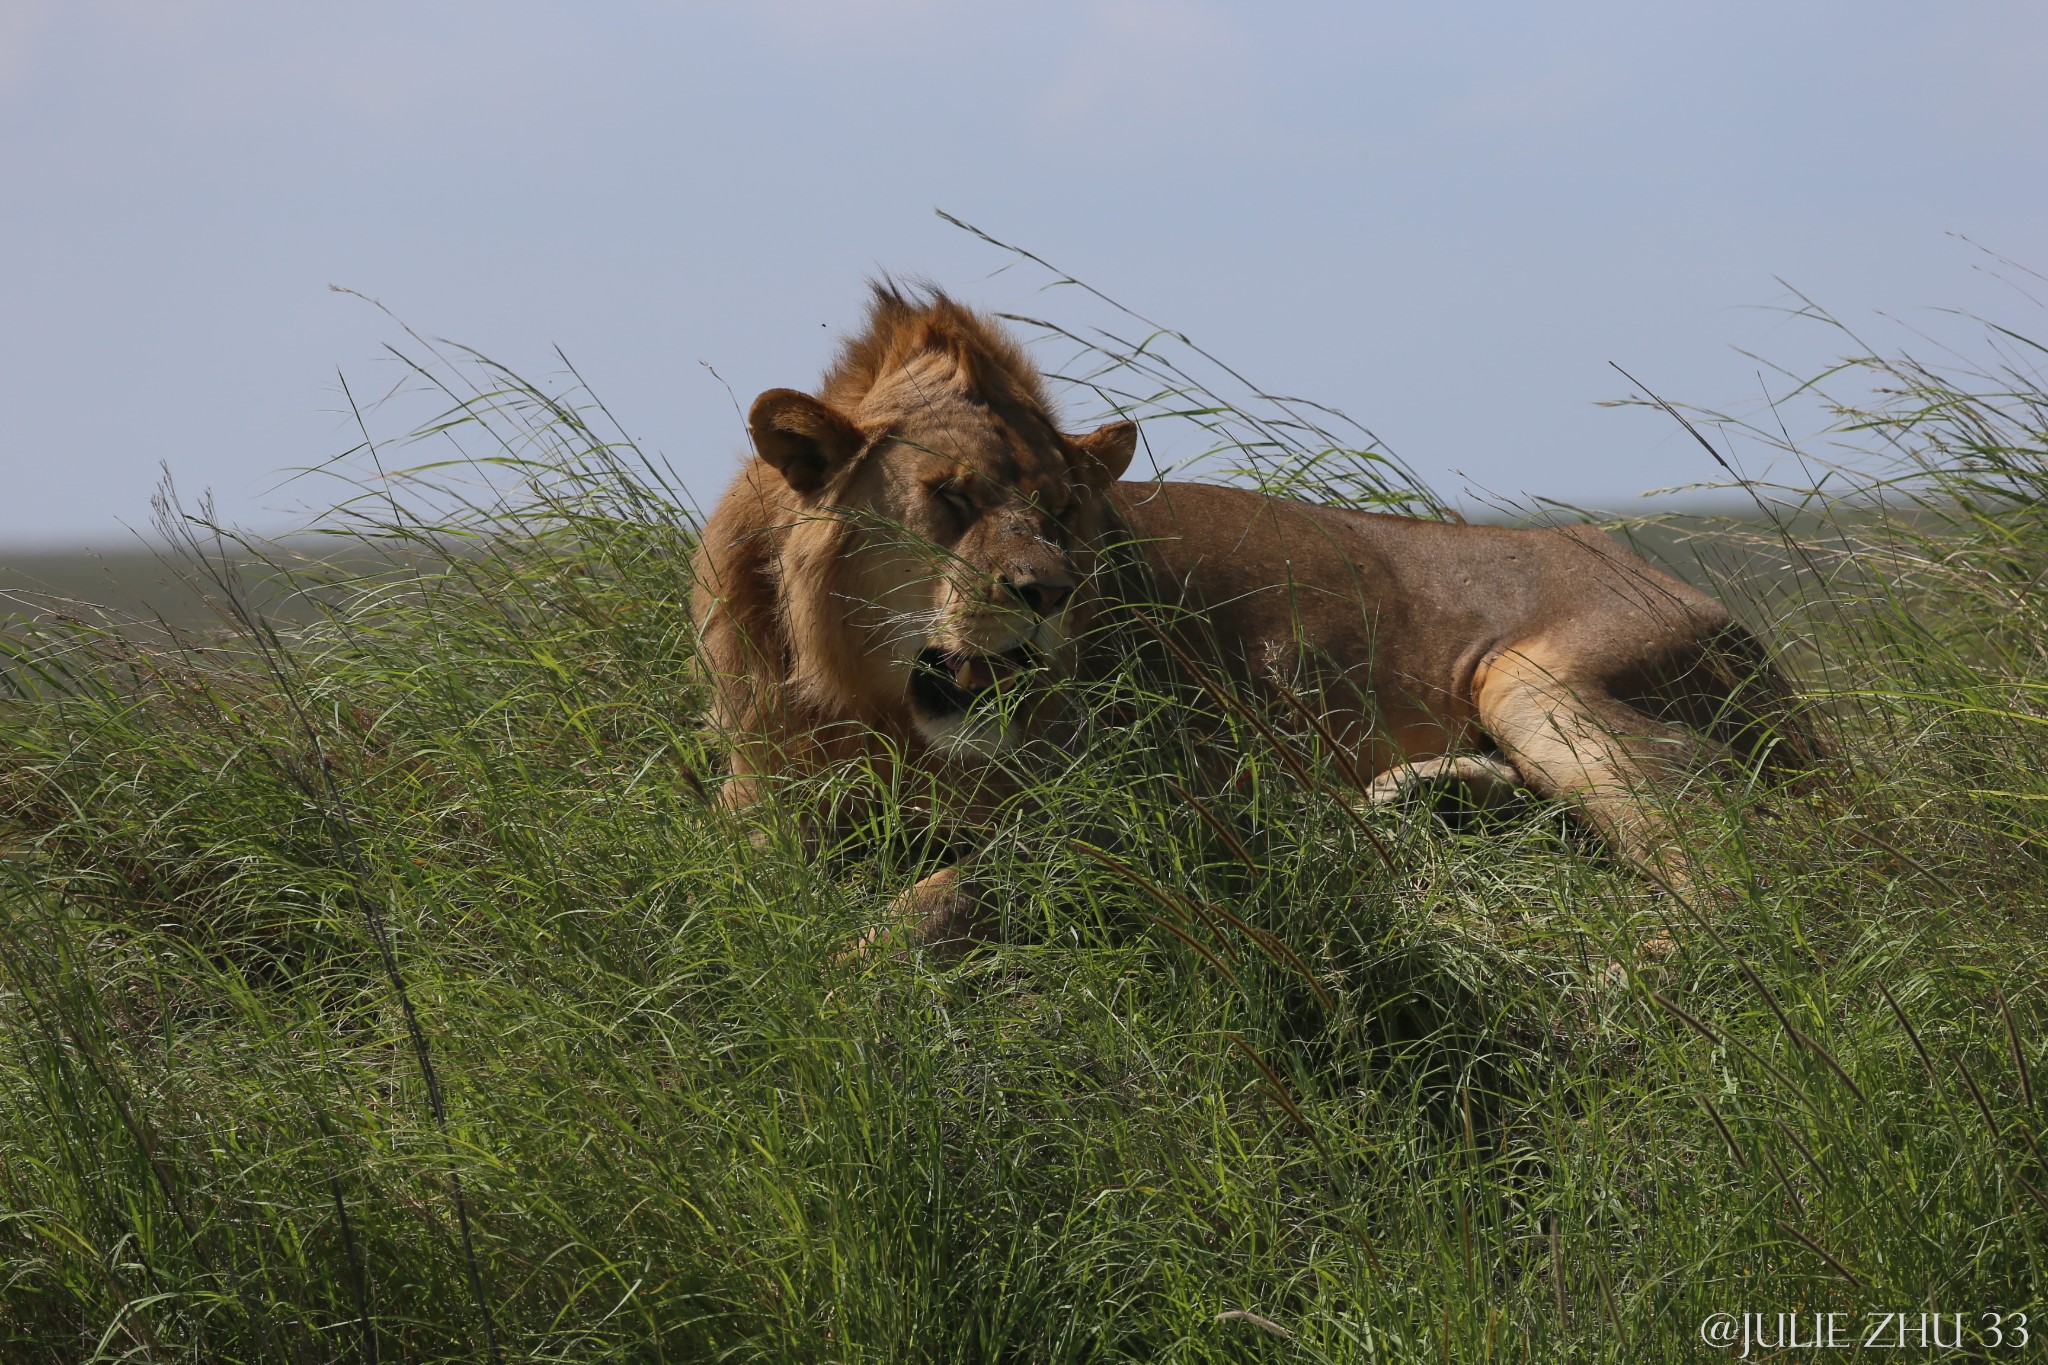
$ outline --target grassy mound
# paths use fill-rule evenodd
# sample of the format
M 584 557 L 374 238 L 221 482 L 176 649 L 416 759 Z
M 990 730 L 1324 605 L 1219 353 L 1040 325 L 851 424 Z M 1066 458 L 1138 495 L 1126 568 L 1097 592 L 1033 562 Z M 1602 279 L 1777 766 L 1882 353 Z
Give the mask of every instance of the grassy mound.
M 285 566 L 322 610 L 287 631 L 241 605 L 242 545 L 189 541 L 230 630 L 133 635 L 53 621 L 16 633 L 0 725 L 0 1355 L 9 1360 L 1664 1360 L 1726 1357 L 1696 1336 L 1710 1314 L 1895 1310 L 1979 1314 L 2039 1309 L 2048 1235 L 2044 926 L 2048 916 L 2048 397 L 2023 366 L 1976 378 L 1863 358 L 1837 375 L 1874 381 L 1839 429 L 1896 461 L 1837 500 L 1808 498 L 1784 535 L 1752 520 L 1741 561 L 1784 565 L 1750 596 L 1822 702 L 1840 764 L 1798 793 L 1705 778 L 1682 816 L 1727 900 L 1677 903 L 1609 863 L 1555 808 L 1364 810 L 1314 739 L 1223 719 L 1205 760 L 1236 767 L 1225 796 L 1189 795 L 1175 718 L 1138 705 L 980 834 L 1009 905 L 1003 941 L 955 966 L 904 953 L 850 966 L 834 957 L 921 868 L 917 793 L 888 791 L 859 837 L 823 854 L 715 811 L 718 744 L 699 727 L 686 602 L 690 533 L 664 476 L 569 400 L 484 371 L 430 434 L 486 442 L 467 493 L 431 471 L 352 504 L 346 573 Z M 1268 484 L 1371 504 L 1431 505 L 1394 463 L 1337 441 L 1297 408 L 1224 403 L 1114 347 L 1097 388 L 1196 421 Z M 1681 951 L 1653 973 L 1620 969 L 1649 921 L 1671 922 Z

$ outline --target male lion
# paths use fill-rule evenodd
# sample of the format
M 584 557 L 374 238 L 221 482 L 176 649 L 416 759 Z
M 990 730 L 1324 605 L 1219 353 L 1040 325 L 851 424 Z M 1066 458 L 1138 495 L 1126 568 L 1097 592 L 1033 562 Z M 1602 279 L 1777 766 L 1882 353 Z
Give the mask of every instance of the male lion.
M 1717 602 L 1621 550 L 1592 528 L 1517 530 L 1348 511 L 1204 483 L 1118 483 L 1135 454 L 1136 427 L 1119 420 L 1080 437 L 1061 432 L 1037 370 L 998 325 L 933 290 L 915 295 L 877 285 L 864 332 L 846 342 L 815 395 L 782 388 L 761 394 L 747 418 L 754 452 L 706 523 L 695 561 L 694 613 L 713 690 L 712 722 L 732 743 L 727 806 L 751 804 L 771 777 L 853 757 L 913 765 L 956 791 L 982 783 L 988 756 L 1042 722 L 1031 681 L 1040 671 L 1084 677 L 1114 665 L 1086 625 L 1111 602 L 1171 603 L 1142 617 L 1184 669 L 1231 680 L 1248 703 L 1281 714 L 1312 696 L 1317 728 L 1377 777 L 1367 793 L 1387 800 L 1421 779 L 1527 789 L 1564 800 L 1626 859 L 1668 886 L 1685 881 L 1661 800 L 1703 756 L 1811 750 L 1762 651 Z M 972 928 L 971 883 L 949 868 L 900 898 L 897 915 L 917 942 L 949 941 Z

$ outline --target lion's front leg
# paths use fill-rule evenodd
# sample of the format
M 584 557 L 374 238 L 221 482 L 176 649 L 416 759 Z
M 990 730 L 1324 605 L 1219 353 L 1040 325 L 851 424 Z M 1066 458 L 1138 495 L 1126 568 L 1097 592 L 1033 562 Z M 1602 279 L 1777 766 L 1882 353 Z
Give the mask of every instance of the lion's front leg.
M 1507 762 L 1487 754 L 1459 754 L 1412 762 L 1404 761 L 1380 772 L 1368 785 L 1364 793 L 1367 804 L 1386 805 L 1405 801 L 1421 789 L 1438 784 L 1460 785 L 1477 805 L 1494 806 L 1512 799 L 1521 786 L 1519 775 Z
M 913 947 L 955 958 L 991 936 L 985 888 L 955 865 L 925 877 L 893 899 L 884 922 L 869 929 L 839 955 L 840 961 L 861 961 L 891 947 Z

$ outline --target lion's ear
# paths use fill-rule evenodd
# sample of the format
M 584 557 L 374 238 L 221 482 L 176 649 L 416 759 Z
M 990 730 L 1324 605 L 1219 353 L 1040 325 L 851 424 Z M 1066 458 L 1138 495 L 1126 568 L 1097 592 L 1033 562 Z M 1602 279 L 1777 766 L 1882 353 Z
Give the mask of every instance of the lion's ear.
M 1137 426 L 1131 421 L 1116 421 L 1085 435 L 1070 439 L 1076 452 L 1075 471 L 1096 493 L 1104 492 L 1124 474 L 1136 453 Z
M 793 490 L 804 495 L 818 490 L 842 463 L 857 454 L 865 440 L 859 429 L 838 411 L 811 395 L 788 389 L 772 389 L 761 394 L 754 402 L 748 416 L 749 434 L 759 457 L 777 469 Z

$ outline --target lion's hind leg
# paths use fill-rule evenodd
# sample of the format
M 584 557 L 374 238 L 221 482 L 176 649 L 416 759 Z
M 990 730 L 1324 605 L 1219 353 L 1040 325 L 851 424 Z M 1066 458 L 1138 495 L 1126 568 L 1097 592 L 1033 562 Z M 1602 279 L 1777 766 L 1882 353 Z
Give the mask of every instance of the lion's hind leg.
M 1536 644 L 1500 651 L 1483 665 L 1474 687 L 1480 724 L 1530 790 L 1565 802 L 1627 862 L 1681 899 L 1695 882 L 1691 864 L 1671 822 L 1669 806 L 1707 751 L 1700 738 L 1682 726 L 1663 722 L 1612 697 L 1601 685 L 1572 682 L 1563 661 Z M 1642 945 L 1652 953 L 1669 949 L 1669 939 L 1660 937 Z

